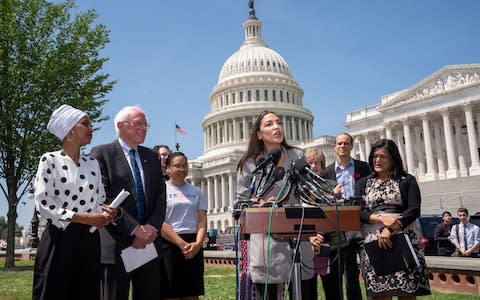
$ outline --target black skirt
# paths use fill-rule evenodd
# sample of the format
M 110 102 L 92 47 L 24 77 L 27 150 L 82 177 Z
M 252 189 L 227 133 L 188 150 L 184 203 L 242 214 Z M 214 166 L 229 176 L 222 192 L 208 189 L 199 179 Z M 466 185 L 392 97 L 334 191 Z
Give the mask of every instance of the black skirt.
M 164 240 L 163 251 L 161 283 L 162 287 L 162 298 L 169 298 L 205 295 L 204 294 L 204 272 L 203 249 L 202 247 L 192 259 L 185 259 L 181 250 L 174 244 Z M 192 234 L 179 234 L 180 237 L 188 243 L 194 242 L 196 239 L 196 233 Z
M 89 232 L 90 226 L 74 223 L 70 223 L 63 231 L 52 224 L 48 224 L 42 235 L 36 255 L 35 261 L 32 296 L 34 300 L 46 299 L 50 300 L 55 299 L 100 299 L 100 281 L 101 277 L 100 264 L 100 244 L 98 230 L 93 233 Z

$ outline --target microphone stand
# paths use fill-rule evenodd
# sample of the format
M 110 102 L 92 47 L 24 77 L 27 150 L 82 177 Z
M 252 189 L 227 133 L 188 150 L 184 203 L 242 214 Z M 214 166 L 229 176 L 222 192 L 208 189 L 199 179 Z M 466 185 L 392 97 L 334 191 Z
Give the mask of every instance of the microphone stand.
M 343 274 L 342 269 L 343 271 L 343 263 L 340 245 L 341 237 L 341 231 L 339 230 L 340 226 L 338 209 L 338 205 L 337 200 L 341 198 L 337 196 L 335 196 L 335 198 L 332 204 L 333 207 L 335 212 L 336 222 L 335 226 L 336 231 L 335 232 L 337 236 L 337 246 L 336 244 L 337 251 L 337 255 L 338 275 L 338 279 L 337 277 L 339 287 L 340 289 L 339 300 L 343 300 L 343 283 L 342 285 L 343 279 L 342 281 Z

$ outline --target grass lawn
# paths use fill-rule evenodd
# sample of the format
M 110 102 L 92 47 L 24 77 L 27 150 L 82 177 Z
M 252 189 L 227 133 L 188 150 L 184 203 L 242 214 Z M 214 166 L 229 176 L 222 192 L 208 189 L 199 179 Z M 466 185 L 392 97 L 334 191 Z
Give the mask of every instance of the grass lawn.
M 12 270 L 7 270 L 3 269 L 4 264 L 4 260 L 0 258 L 0 300 L 26 300 L 31 299 L 31 289 L 33 273 L 33 261 L 16 261 L 16 268 Z M 207 267 L 205 273 L 205 285 L 206 295 L 200 299 L 207 300 L 222 300 L 235 299 L 235 269 L 231 267 Z M 447 294 L 434 291 L 431 296 L 419 297 L 419 299 L 428 300 L 436 299 L 441 300 L 445 299 L 450 300 L 476 300 L 480 297 L 458 294 Z M 322 290 L 320 280 L 319 283 L 319 299 L 324 299 Z

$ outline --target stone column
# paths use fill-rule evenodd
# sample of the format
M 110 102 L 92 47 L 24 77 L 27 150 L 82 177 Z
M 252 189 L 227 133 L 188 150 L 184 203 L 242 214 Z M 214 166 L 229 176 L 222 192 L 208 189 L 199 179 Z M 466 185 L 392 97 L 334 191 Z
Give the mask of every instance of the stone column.
M 224 120 L 223 123 L 223 131 L 222 144 L 226 144 L 229 141 L 228 126 L 227 120 Z
M 446 179 L 445 157 L 444 155 L 443 146 L 441 145 L 445 145 L 442 138 L 441 131 L 442 125 L 439 119 L 435 124 L 434 128 L 435 140 L 435 150 L 437 158 L 438 172 L 438 178 L 441 179 Z
M 393 140 L 393 138 L 391 126 L 390 122 L 386 122 L 384 123 L 386 138 L 389 139 Z
M 403 125 L 403 129 L 405 142 L 405 146 L 407 163 L 407 171 L 411 174 L 416 175 L 416 172 L 414 160 L 414 155 L 412 139 L 410 128 L 410 125 L 408 124 L 409 120 L 405 117 L 402 121 Z
M 369 133 L 365 133 L 367 134 L 364 134 L 365 153 L 366 160 L 369 156 L 371 151 L 371 143 L 369 137 Z
M 414 138 L 415 140 L 413 144 L 414 146 L 413 151 L 414 149 L 414 154 L 417 161 L 417 174 L 423 177 L 426 171 L 425 170 L 425 163 L 423 151 L 423 143 L 421 139 L 421 130 L 419 126 L 414 126 Z
M 361 161 L 367 161 L 368 158 L 367 158 L 365 154 L 363 145 L 361 141 L 360 137 L 356 137 L 355 139 L 355 143 L 357 143 L 359 148 L 359 157 Z
M 401 129 L 397 129 L 396 132 L 395 139 L 397 146 L 399 150 L 400 155 L 402 159 L 403 165 L 404 168 L 407 169 L 407 161 L 405 153 L 404 148 L 403 131 Z
M 207 194 L 208 204 L 208 208 L 210 212 L 213 212 L 215 207 L 214 196 L 213 192 L 212 191 L 212 180 L 211 176 L 206 178 L 207 182 Z
M 297 141 L 298 140 L 297 133 L 297 123 L 295 118 L 293 116 L 292 118 L 292 127 L 291 125 L 292 131 L 292 139 L 293 141 Z
M 455 137 L 457 150 L 458 160 L 459 166 L 460 176 L 468 176 L 468 170 L 466 165 L 465 154 L 465 145 L 464 138 L 461 132 L 461 123 L 459 119 L 458 118 L 454 118 L 455 133 Z
M 200 182 L 200 188 L 204 194 L 206 196 L 204 197 L 208 197 L 208 194 L 207 193 L 205 189 L 205 180 L 202 179 Z M 205 199 L 207 199 L 208 202 L 208 198 Z
M 248 141 L 249 137 L 248 129 L 247 124 L 246 117 L 243 117 L 242 119 L 243 135 L 243 141 Z
M 480 111 L 477 111 L 476 116 L 477 126 L 478 128 L 477 132 L 478 130 L 477 142 L 479 142 L 480 144 Z
M 422 114 L 420 117 L 422 121 L 422 125 L 424 141 L 426 159 L 427 167 L 427 171 L 424 177 L 425 182 L 426 181 L 431 181 L 436 179 L 435 174 L 435 167 L 433 155 L 432 141 L 430 129 L 429 124 L 429 120 L 427 114 Z
M 215 208 L 215 212 L 218 212 L 221 206 L 221 201 L 219 193 L 219 187 L 218 176 L 213 176 L 214 184 L 214 198 Z
M 284 131 L 285 139 L 287 139 L 288 141 L 289 137 L 287 135 L 288 133 L 287 120 L 285 115 L 282 116 L 282 120 Z
M 238 127 L 237 120 L 238 119 L 234 118 L 232 120 L 233 133 L 232 131 L 233 142 L 236 143 L 238 143 L 238 136 L 239 138 L 238 131 Z
M 303 119 L 299 118 L 299 123 L 298 121 L 299 125 L 299 141 L 303 142 L 305 140 L 304 137 L 304 126 Z
M 384 129 L 379 129 L 378 131 L 379 139 L 384 139 L 386 138 Z
M 471 103 L 465 103 L 464 106 L 466 123 L 469 148 L 470 155 L 471 161 L 471 165 L 469 169 L 469 175 L 480 175 L 480 166 L 478 148 L 478 144 L 475 132 L 474 119 L 473 121 L 472 107 Z
M 444 132 L 446 148 L 447 155 L 448 167 L 446 174 L 447 178 L 457 178 L 459 175 L 456 158 L 455 149 L 452 132 L 449 113 L 448 109 L 442 109 L 441 111 L 443 122 L 444 128 Z
M 228 175 L 229 199 L 229 207 L 233 207 L 233 204 L 235 200 L 236 188 L 235 190 L 233 176 L 230 172 Z
M 229 200 L 227 194 L 227 188 L 226 183 L 225 176 L 223 173 L 221 176 L 220 174 L 221 180 L 221 188 L 222 200 L 221 198 L 222 206 L 222 211 L 229 206 L 228 205 Z

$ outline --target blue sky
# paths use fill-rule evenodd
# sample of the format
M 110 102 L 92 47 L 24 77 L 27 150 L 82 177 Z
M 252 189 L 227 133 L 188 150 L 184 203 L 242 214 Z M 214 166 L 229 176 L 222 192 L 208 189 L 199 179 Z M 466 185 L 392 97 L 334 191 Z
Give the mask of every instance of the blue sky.
M 256 15 L 263 22 L 262 35 L 265 43 L 285 58 L 295 79 L 304 90 L 304 104 L 314 115 L 314 136 L 332 135 L 344 129 L 346 113 L 379 103 L 381 96 L 409 87 L 445 65 L 454 64 L 480 63 L 480 17 L 480 1 L 419 0 L 342 0 L 255 0 Z M 228 57 L 239 49 L 244 37 L 242 24 L 248 18 L 248 0 L 180 0 L 174 1 L 142 0 L 135 1 L 79 0 L 79 10 L 95 9 L 99 15 L 97 21 L 111 29 L 110 42 L 102 53 L 109 58 L 104 69 L 117 83 L 109 96 L 110 102 L 105 105 L 104 113 L 112 119 L 101 124 L 101 129 L 95 133 L 91 146 L 112 141 L 115 137 L 112 120 L 117 111 L 125 105 L 139 105 L 145 109 L 151 125 L 145 144 L 150 147 L 156 144 L 163 143 L 173 146 L 175 142 L 175 122 L 184 128 L 188 134 L 177 136 L 181 149 L 192 160 L 203 153 L 203 135 L 201 122 L 210 109 L 209 95 L 217 81 L 221 67 Z M 19 206 L 19 224 L 28 226 L 33 206 L 29 199 Z M 6 215 L 5 200 L 0 200 L 1 215 Z

